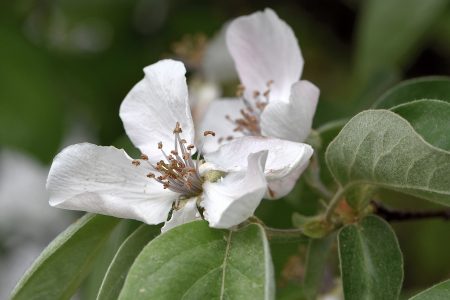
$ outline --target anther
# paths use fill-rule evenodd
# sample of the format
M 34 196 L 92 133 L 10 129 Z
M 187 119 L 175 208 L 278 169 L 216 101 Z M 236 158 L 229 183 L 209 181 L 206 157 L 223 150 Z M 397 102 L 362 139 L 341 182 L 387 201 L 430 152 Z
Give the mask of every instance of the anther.
M 274 80 L 269 80 L 266 84 L 267 87 L 270 87 L 274 82 Z
M 236 92 L 236 96 L 239 97 L 243 96 L 244 90 L 245 92 L 245 87 L 241 84 L 239 85 L 238 86 Z
M 155 174 L 151 173 L 148 173 L 146 176 L 149 178 L 155 178 Z
M 140 159 L 147 161 L 148 160 L 148 156 L 145 154 L 141 154 Z
M 162 149 L 163 147 L 163 146 L 162 142 L 159 142 L 158 145 L 158 149 Z
M 260 95 L 260 92 L 256 90 L 253 92 L 253 97 L 256 98 Z
M 133 160 L 132 163 L 135 167 L 136 165 L 136 167 L 140 165 L 140 161 L 138 160 Z
M 208 131 L 204 131 L 204 136 L 211 135 L 211 136 L 215 136 L 215 132 L 210 130 L 206 130 Z
M 179 122 L 176 122 L 176 126 L 174 130 L 173 131 L 174 135 L 176 133 L 182 133 L 182 129 Z
M 193 149 L 195 146 L 192 144 L 191 144 L 187 146 L 187 150 L 189 150 L 189 151 Z

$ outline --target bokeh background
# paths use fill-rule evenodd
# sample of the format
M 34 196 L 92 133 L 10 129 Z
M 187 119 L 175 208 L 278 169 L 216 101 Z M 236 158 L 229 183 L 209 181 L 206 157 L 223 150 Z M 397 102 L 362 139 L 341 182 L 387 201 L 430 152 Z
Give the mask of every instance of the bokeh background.
M 143 77 L 142 68 L 162 58 L 170 57 L 183 60 L 187 64 L 191 96 L 195 113 L 200 116 L 205 102 L 220 95 L 233 96 L 238 81 L 221 35 L 225 23 L 233 18 L 269 7 L 273 8 L 296 32 L 305 61 L 303 78 L 314 82 L 321 90 L 320 102 L 315 119 L 316 127 L 332 120 L 348 117 L 370 106 L 388 88 L 405 79 L 430 75 L 450 75 L 450 5 L 448 0 L 392 0 L 288 1 L 124 0 L 108 1 L 104 0 L 52 1 L 17 0 L 0 3 L 0 299 L 6 298 L 15 281 L 51 239 L 77 217 L 77 213 L 48 208 L 45 180 L 52 159 L 63 146 L 84 141 L 127 148 L 133 154 L 133 148 L 125 135 L 118 113 L 120 103 L 132 86 Z M 450 222 L 435 220 L 394 224 L 405 258 L 405 295 L 450 277 Z M 274 246 L 273 251 L 280 299 L 297 299 L 296 286 L 302 275 L 302 244 L 294 244 L 287 246 Z M 264 203 L 257 214 L 271 226 L 289 227 L 292 210 L 311 214 L 316 207 L 300 183 L 296 191 L 284 200 Z M 421 201 L 414 201 L 393 193 L 387 193 L 386 197 L 391 205 L 413 209 L 431 208 Z M 99 280 L 94 273 L 80 293 L 82 299 L 91 299 Z M 336 274 L 335 262 L 331 258 L 329 278 Z

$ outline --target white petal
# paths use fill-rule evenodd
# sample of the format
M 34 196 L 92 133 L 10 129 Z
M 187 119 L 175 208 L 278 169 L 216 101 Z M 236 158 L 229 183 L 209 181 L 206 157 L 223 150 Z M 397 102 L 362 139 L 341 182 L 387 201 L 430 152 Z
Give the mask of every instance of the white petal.
M 309 81 L 299 81 L 292 86 L 289 103 L 279 102 L 274 103 L 270 102 L 264 110 L 261 116 L 261 130 L 263 135 L 283 139 L 299 142 L 305 141 L 311 130 L 312 124 L 320 92 L 318 88 Z
M 260 137 L 251 137 L 249 136 L 236 139 L 222 146 L 216 151 L 212 153 L 205 153 L 204 157 L 208 162 L 213 164 L 217 169 L 227 172 L 235 171 L 238 172 L 247 169 L 247 162 L 246 158 L 248 154 L 268 150 L 268 155 L 264 173 L 268 182 L 269 190 L 267 197 L 272 198 L 279 198 L 284 196 L 289 193 L 298 178 L 308 165 L 309 160 L 313 153 L 312 147 L 306 144 L 272 138 Z
M 133 87 L 122 103 L 120 109 L 120 116 L 124 124 L 125 129 L 132 142 L 144 153 L 148 155 L 153 162 L 159 160 L 161 154 L 156 145 L 161 141 L 168 152 L 173 149 L 174 141 L 173 129 L 175 128 L 176 122 L 179 122 L 183 130 L 182 137 L 190 143 L 194 142 L 194 128 L 188 100 L 188 93 L 185 75 L 186 71 L 184 65 L 180 62 L 172 60 L 163 60 L 144 68 L 145 77 Z
M 196 128 L 198 128 L 209 105 L 213 101 L 219 98 L 221 93 L 221 89 L 219 85 L 215 83 L 210 81 L 206 81 L 199 78 L 193 78 L 189 83 L 189 98 L 192 115 L 194 123 Z M 201 132 L 197 131 L 196 133 L 197 135 Z
M 217 83 L 229 82 L 237 79 L 237 75 L 233 60 L 228 50 L 226 43 L 226 32 L 229 25 L 228 23 L 223 25 L 220 31 L 216 34 L 213 37 L 208 43 L 205 51 L 203 60 L 202 65 L 202 69 L 207 79 Z
M 226 143 L 229 136 L 234 138 L 242 136 L 242 133 L 233 131 L 235 125 L 226 119 L 227 114 L 232 119 L 240 118 L 240 110 L 244 108 L 244 105 L 242 101 L 238 99 L 229 98 L 227 99 L 223 99 L 211 102 L 204 116 L 199 132 L 203 133 L 204 131 L 209 130 L 213 131 L 216 133 L 215 137 L 208 136 L 206 137 L 202 137 L 202 152 L 212 152 L 217 150 L 219 146 Z
M 267 150 L 248 155 L 248 169 L 244 172 L 233 172 L 228 174 L 222 179 L 215 183 L 209 182 L 204 183 L 204 200 L 203 205 L 205 209 L 204 215 L 211 227 L 220 228 L 229 228 L 243 222 L 253 214 L 263 197 L 267 187 L 263 172 L 264 166 L 267 156 Z
M 191 198 L 193 199 L 189 199 L 183 207 L 177 210 L 173 210 L 171 218 L 165 224 L 161 229 L 162 233 L 177 226 L 193 221 L 201 219 L 200 215 L 199 215 L 196 203 L 196 198 Z
M 85 143 L 69 146 L 56 156 L 52 164 L 47 181 L 47 188 L 50 194 L 50 205 L 65 209 L 78 210 L 102 214 L 123 218 L 137 219 L 149 224 L 157 224 L 165 221 L 177 194 L 163 189 L 161 184 L 146 177 L 149 170 L 145 165 L 133 166 L 131 158 L 122 150 L 112 147 L 97 146 L 92 144 Z
M 297 40 L 291 28 L 270 9 L 267 9 L 263 12 L 257 12 L 247 16 L 240 17 L 233 21 L 230 25 L 227 32 L 227 44 L 232 57 L 233 57 L 238 73 L 242 83 L 246 89 L 246 97 L 250 98 L 255 90 L 263 92 L 267 89 L 266 85 L 269 80 L 273 80 L 270 96 L 270 101 L 287 101 L 289 96 L 291 84 L 299 80 L 303 67 L 303 60 Z

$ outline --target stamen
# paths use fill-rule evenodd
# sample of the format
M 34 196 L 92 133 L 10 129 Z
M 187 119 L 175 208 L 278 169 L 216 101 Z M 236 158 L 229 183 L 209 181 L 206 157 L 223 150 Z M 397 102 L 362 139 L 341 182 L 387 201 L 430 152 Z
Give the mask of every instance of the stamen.
M 208 131 L 204 131 L 204 136 L 211 135 L 211 136 L 215 136 L 215 132 L 210 130 L 206 130 Z
M 235 126 L 233 130 L 236 132 L 240 132 L 246 135 L 259 136 L 261 135 L 260 120 L 260 116 L 263 111 L 269 102 L 270 95 L 271 91 L 271 87 L 275 81 L 270 80 L 266 83 L 267 89 L 262 92 L 257 90 L 253 91 L 253 101 L 249 101 L 249 99 L 246 99 L 244 95 L 244 87 L 241 85 L 238 86 L 236 94 L 240 97 L 243 102 L 245 107 L 240 111 L 240 117 L 233 119 L 228 115 L 224 117 L 229 121 Z M 234 137 L 220 137 L 218 141 L 220 143 L 226 140 L 230 140 Z
M 174 133 L 182 133 L 182 130 L 179 122 L 176 122 L 176 126 L 173 132 Z
M 193 161 L 191 151 L 196 147 L 192 144 L 188 144 L 186 140 L 181 138 L 182 129 L 178 121 L 173 131 L 174 137 L 174 148 L 168 156 L 164 150 L 162 142 L 158 142 L 158 148 L 161 152 L 165 160 L 160 160 L 154 165 L 148 161 L 148 157 L 144 154 L 141 155 L 141 159 L 147 162 L 153 169 L 161 175 L 156 175 L 152 172 L 149 172 L 146 176 L 162 184 L 164 189 L 169 189 L 177 193 L 181 194 L 182 197 L 191 197 L 199 195 L 202 191 L 202 184 L 203 180 L 199 174 L 198 167 L 200 155 L 196 162 Z M 215 135 L 211 131 L 210 134 Z M 140 164 L 138 160 L 135 161 Z
M 238 86 L 236 92 L 236 96 L 238 97 L 242 97 L 244 93 L 245 89 L 245 87 L 241 84 L 239 85 Z

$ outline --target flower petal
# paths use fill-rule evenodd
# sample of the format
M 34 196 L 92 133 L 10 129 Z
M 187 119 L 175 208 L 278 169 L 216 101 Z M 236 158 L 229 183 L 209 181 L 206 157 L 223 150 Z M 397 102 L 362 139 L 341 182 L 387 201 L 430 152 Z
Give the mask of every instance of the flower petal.
M 236 139 L 220 147 L 217 151 L 210 153 L 205 153 L 204 156 L 207 162 L 213 164 L 216 169 L 228 172 L 239 172 L 247 169 L 247 162 L 245 158 L 248 154 L 268 150 L 268 156 L 264 171 L 269 188 L 267 195 L 268 198 L 279 198 L 284 196 L 290 192 L 298 178 L 308 165 L 309 160 L 313 153 L 312 147 L 306 144 L 271 138 L 251 136 Z
M 202 139 L 202 152 L 212 152 L 217 150 L 221 144 L 227 143 L 227 138 L 230 137 L 236 138 L 242 136 L 242 132 L 234 132 L 235 125 L 228 120 L 225 116 L 229 116 L 232 120 L 240 117 L 240 110 L 244 108 L 244 105 L 242 101 L 238 99 L 229 98 L 227 99 L 223 99 L 211 102 L 208 107 L 201 125 L 201 132 L 208 130 L 214 131 L 216 135 L 213 137 L 209 136 Z
M 149 170 L 145 165 L 133 166 L 131 158 L 122 150 L 112 147 L 105 147 L 84 143 L 69 146 L 56 156 L 52 164 L 47 181 L 47 188 L 50 194 L 50 205 L 65 209 L 78 210 L 102 214 L 123 218 L 137 219 L 149 224 L 157 224 L 165 221 L 177 194 L 168 190 L 164 190 L 161 184 L 146 177 Z
M 253 214 L 263 197 L 267 187 L 263 172 L 265 163 L 267 156 L 267 150 L 248 155 L 248 167 L 246 171 L 242 172 L 233 172 L 228 174 L 223 178 L 216 182 L 204 182 L 204 200 L 203 205 L 205 209 L 204 215 L 211 227 L 220 228 L 229 228 L 243 222 Z
M 221 83 L 233 81 L 237 79 L 237 75 L 233 60 L 228 50 L 226 43 L 226 34 L 229 23 L 225 23 L 222 27 L 219 32 L 214 35 L 208 42 L 207 46 L 205 50 L 203 59 L 202 64 L 202 69 L 206 78 L 211 81 L 218 83 Z
M 185 75 L 186 71 L 184 65 L 180 62 L 172 60 L 163 60 L 144 68 L 145 77 L 132 88 L 122 103 L 120 109 L 120 116 L 124 124 L 125 130 L 133 143 L 154 162 L 160 159 L 161 153 L 157 146 L 158 142 L 162 142 L 165 147 L 173 147 L 174 141 L 173 129 L 175 128 L 176 122 L 179 122 L 183 130 L 182 137 L 190 143 L 194 142 L 194 128 L 188 100 L 188 93 Z
M 313 120 L 320 92 L 315 85 L 308 81 L 299 81 L 292 86 L 289 103 L 277 102 L 268 104 L 261 116 L 261 130 L 263 135 L 283 139 L 299 142 L 304 141 L 308 136 L 311 130 Z
M 271 88 L 270 97 L 270 101 L 288 101 L 291 85 L 300 78 L 304 63 L 297 40 L 291 28 L 270 9 L 267 9 L 263 12 L 257 12 L 247 16 L 240 17 L 233 21 L 230 25 L 227 32 L 227 44 L 232 57 L 233 57 L 238 73 L 242 83 L 246 89 L 246 97 L 250 100 L 254 91 L 264 92 L 267 88 L 267 82 L 273 80 L 274 82 Z
M 192 198 L 187 201 L 183 207 L 177 210 L 173 210 L 170 220 L 166 221 L 165 225 L 161 229 L 162 233 L 177 226 L 193 221 L 202 219 L 199 214 L 196 203 L 196 198 Z

